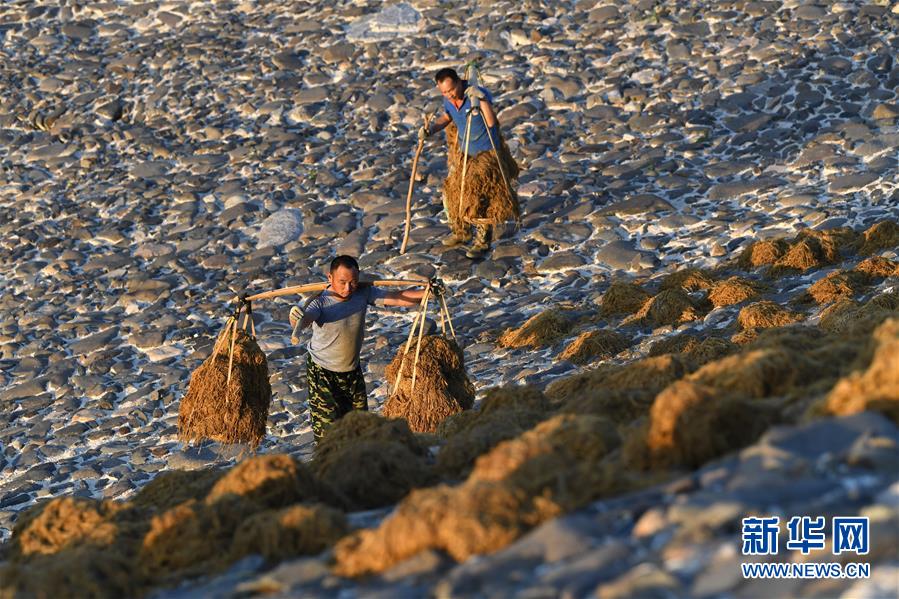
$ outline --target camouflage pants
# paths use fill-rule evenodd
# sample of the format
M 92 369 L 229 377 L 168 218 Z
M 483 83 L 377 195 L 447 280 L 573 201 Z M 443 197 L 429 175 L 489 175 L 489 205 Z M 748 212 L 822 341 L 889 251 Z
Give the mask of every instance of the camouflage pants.
M 368 410 L 366 387 L 361 367 L 349 372 L 335 372 L 324 369 L 307 356 L 307 368 L 308 402 L 315 442 L 319 442 L 330 425 L 352 410 Z

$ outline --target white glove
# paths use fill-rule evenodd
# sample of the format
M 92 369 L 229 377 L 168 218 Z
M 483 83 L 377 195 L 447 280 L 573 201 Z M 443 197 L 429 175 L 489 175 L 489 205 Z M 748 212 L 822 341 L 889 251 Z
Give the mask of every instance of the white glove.
M 289 322 L 291 327 L 295 327 L 298 322 L 301 321 L 304 315 L 304 311 L 298 306 L 293 306 L 289 313 Z
M 470 100 L 470 103 L 473 108 L 479 108 L 481 99 L 484 99 L 484 95 L 478 87 L 473 85 L 469 85 L 466 89 L 464 93 L 466 97 Z
M 423 125 L 418 130 L 418 138 L 419 140 L 423 140 L 429 137 L 430 133 L 429 128 Z

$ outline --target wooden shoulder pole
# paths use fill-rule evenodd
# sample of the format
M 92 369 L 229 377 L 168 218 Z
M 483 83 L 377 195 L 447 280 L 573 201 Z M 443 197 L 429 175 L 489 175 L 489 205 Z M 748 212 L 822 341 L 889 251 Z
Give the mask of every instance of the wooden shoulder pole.
M 247 301 L 254 301 L 292 295 L 324 291 L 328 287 L 328 283 L 322 282 L 288 287 L 259 293 L 243 298 Z M 384 279 L 386 280 L 366 281 L 359 281 L 362 283 L 369 283 L 379 287 L 387 287 L 392 286 L 397 287 L 420 286 L 426 286 L 429 282 L 425 279 Z
M 401 255 L 405 253 L 410 232 L 411 220 L 411 205 L 418 162 L 424 145 L 424 138 L 418 140 L 418 144 L 414 156 L 406 201 L 406 217 L 403 238 L 400 251 Z M 431 119 L 431 115 L 425 115 L 424 120 L 424 125 L 425 129 L 429 130 L 429 124 Z

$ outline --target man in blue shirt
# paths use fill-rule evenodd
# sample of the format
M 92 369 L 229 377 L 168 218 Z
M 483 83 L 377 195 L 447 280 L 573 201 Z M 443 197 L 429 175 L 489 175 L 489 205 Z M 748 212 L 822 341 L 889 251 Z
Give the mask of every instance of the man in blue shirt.
M 474 242 L 465 254 L 472 259 L 482 256 L 490 248 L 490 225 L 521 217 L 517 195 L 511 187 L 511 181 L 518 176 L 519 170 L 500 134 L 498 121 L 490 92 L 481 86 L 470 86 L 467 80 L 461 80 L 454 69 L 444 67 L 434 75 L 437 86 L 443 96 L 444 114 L 439 117 L 430 128 L 422 127 L 419 132 L 420 137 L 427 137 L 448 127 L 449 162 L 450 172 L 444 184 L 444 204 L 453 236 L 443 242 L 448 246 L 460 245 L 470 236 L 469 225 L 475 224 Z M 463 163 L 467 152 L 464 197 L 460 198 Z
M 369 283 L 359 283 L 359 265 L 353 257 L 342 255 L 333 259 L 327 276 L 329 287 L 321 294 L 308 301 L 304 310 L 297 306 L 291 308 L 289 320 L 292 327 L 299 321 L 302 329 L 312 326 L 312 335 L 308 345 L 307 370 L 308 400 L 315 442 L 319 442 L 328 426 L 352 410 L 368 410 L 366 387 L 360 362 L 360 355 L 364 334 L 365 317 L 368 305 L 376 305 L 410 307 L 419 305 L 424 289 L 388 292 Z

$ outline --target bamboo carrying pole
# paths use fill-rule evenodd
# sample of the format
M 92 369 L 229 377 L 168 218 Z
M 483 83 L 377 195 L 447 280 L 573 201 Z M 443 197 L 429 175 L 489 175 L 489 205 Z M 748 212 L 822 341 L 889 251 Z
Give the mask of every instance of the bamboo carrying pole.
M 456 339 L 456 336 L 452 322 L 451 316 L 446 302 L 445 296 L 442 294 L 439 295 L 439 300 L 442 307 L 442 314 L 444 314 L 449 327 L 450 332 L 453 338 Z
M 418 338 L 413 366 L 413 373 L 411 387 L 411 391 L 414 391 L 417 375 L 417 365 L 419 360 L 421 344 L 422 340 L 428 301 L 431 289 L 430 285 L 424 292 L 423 300 L 424 308 L 422 309 L 421 320 L 419 325 Z
M 471 127 L 472 113 L 475 109 L 473 109 L 467 116 L 466 131 L 464 141 L 464 148 L 463 161 L 460 185 L 460 190 L 458 204 L 458 208 L 459 220 L 462 221 L 463 198 L 465 186 L 465 181 L 467 172 L 468 156 L 470 141 L 470 131 Z
M 446 322 L 449 326 L 452 337 L 456 339 L 449 310 L 443 293 L 433 292 L 430 285 L 425 291 L 414 319 L 400 361 L 395 381 L 390 396 L 396 395 L 403 375 L 404 361 L 410 350 L 413 339 L 417 336 L 417 340 L 413 367 L 411 387 L 410 391 L 414 391 L 417 377 L 417 365 L 419 360 L 427 309 L 427 303 L 432 293 L 435 298 L 436 308 L 440 314 L 441 320 Z
M 328 283 L 322 282 L 288 287 L 259 293 L 243 298 L 246 301 L 254 301 L 292 295 L 322 291 L 328 288 Z M 400 286 L 427 285 L 428 281 L 424 279 L 383 279 L 385 280 L 365 281 L 360 281 L 360 283 L 370 283 L 377 287 L 384 286 Z
M 486 119 L 483 119 L 486 132 L 494 155 L 497 161 L 497 165 L 505 184 L 510 200 L 512 196 L 512 189 L 501 160 L 499 156 L 497 146 L 490 130 L 491 129 L 487 124 Z M 468 79 L 471 85 L 479 86 L 480 78 L 480 74 L 479 70 L 475 64 L 472 63 L 467 66 L 466 73 L 466 79 Z
M 419 305 L 419 309 L 414 318 L 401 358 L 397 375 L 391 395 L 395 395 L 398 389 L 402 376 L 402 372 L 404 360 L 410 349 L 419 323 L 423 326 L 426 307 L 427 293 L 423 295 Z
M 302 321 L 302 317 L 295 322 L 292 330 L 291 337 L 291 343 L 295 345 L 299 343 L 299 339 L 296 335 L 298 328 Z
M 253 334 L 255 338 L 255 327 L 252 319 L 251 302 L 263 299 L 269 299 L 291 295 L 323 291 L 328 288 L 329 284 L 322 282 L 288 287 L 260 293 L 249 296 L 238 296 L 239 305 L 236 314 L 228 319 L 225 329 L 230 331 L 230 345 L 227 384 L 230 384 L 234 347 L 240 314 L 244 306 L 248 307 L 243 326 L 246 331 L 248 320 Z M 417 327 L 419 328 L 418 343 L 413 371 L 413 389 L 415 380 L 415 368 L 417 364 L 423 329 L 428 298 L 431 292 L 430 281 L 425 279 L 386 279 L 371 281 L 360 281 L 360 283 L 368 283 L 378 287 L 405 287 L 419 285 L 426 287 L 411 331 L 405 347 L 403 360 L 408 352 Z M 300 323 L 299 319 L 295 324 L 291 336 L 291 342 L 295 343 L 297 329 Z M 399 374 L 394 389 L 395 394 L 401 376 Z M 452 331 L 451 320 L 449 325 Z
M 497 164 L 504 182 L 508 196 L 511 202 L 513 199 L 513 195 L 512 188 L 507 176 L 491 133 L 489 127 L 486 128 L 488 138 L 490 141 L 493 153 L 497 161 Z
M 290 295 L 316 292 L 323 291 L 328 288 L 329 284 L 324 282 L 286 287 L 266 292 L 258 293 L 241 299 L 247 303 L 263 299 L 270 299 Z M 385 279 L 387 280 L 365 281 L 360 281 L 363 283 L 368 283 L 378 286 L 401 286 L 424 285 L 428 284 L 428 280 L 408 279 Z M 291 343 L 295 344 L 299 342 L 296 334 L 300 323 L 299 319 L 295 324 L 291 333 Z M 255 329 L 253 329 L 253 336 L 255 336 Z
M 470 147 L 470 134 L 472 117 L 480 114 L 480 107 L 476 106 L 472 103 L 469 108 L 466 120 L 466 129 L 464 139 L 464 149 L 459 198 L 458 204 L 460 221 L 462 221 L 462 209 L 467 171 L 468 155 Z M 469 81 L 469 86 L 477 87 L 479 83 L 477 70 L 474 64 L 469 64 L 466 69 L 465 74 L 466 80 Z M 485 127 L 487 127 L 486 120 L 482 117 Z
M 406 216 L 403 240 L 402 241 L 400 252 L 401 255 L 405 253 L 410 232 L 411 222 L 411 202 L 413 194 L 415 179 L 417 172 L 417 167 L 424 144 L 424 138 L 420 138 L 418 142 L 412 165 L 412 170 L 406 200 Z M 424 120 L 424 128 L 429 131 L 431 115 L 425 115 Z
M 227 373 L 226 388 L 230 385 L 231 374 L 232 370 L 233 362 L 234 347 L 236 339 L 240 314 L 243 304 L 239 305 L 232 324 L 231 329 L 228 369 Z

